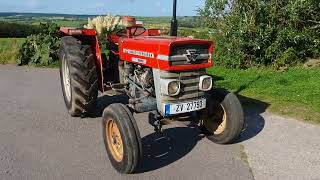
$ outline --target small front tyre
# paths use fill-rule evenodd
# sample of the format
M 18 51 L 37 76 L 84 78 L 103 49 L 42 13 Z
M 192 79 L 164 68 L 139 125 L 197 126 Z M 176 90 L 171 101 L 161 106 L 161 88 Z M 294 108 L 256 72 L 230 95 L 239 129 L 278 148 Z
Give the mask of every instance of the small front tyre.
M 243 110 L 241 104 L 239 100 L 235 94 L 231 93 L 224 89 L 215 89 L 207 93 L 207 98 L 208 102 L 207 107 L 202 113 L 202 129 L 207 138 L 213 142 L 220 144 L 225 144 L 230 143 L 238 137 L 242 131 L 244 126 L 244 115 Z
M 139 131 L 137 125 L 131 112 L 128 107 L 122 104 L 112 104 L 104 110 L 103 117 L 103 136 L 106 150 L 110 161 L 112 165 L 119 173 L 124 174 L 129 174 L 133 173 L 137 166 L 138 166 L 139 162 L 142 157 L 142 150 L 141 139 Z

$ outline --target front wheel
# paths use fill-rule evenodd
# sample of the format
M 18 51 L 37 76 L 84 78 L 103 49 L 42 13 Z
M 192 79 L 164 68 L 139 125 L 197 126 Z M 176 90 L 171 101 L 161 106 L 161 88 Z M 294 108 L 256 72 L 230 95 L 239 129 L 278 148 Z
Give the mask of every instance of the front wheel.
M 243 110 L 241 104 L 239 100 L 235 94 L 231 93 L 224 89 L 215 89 L 207 93 L 207 97 L 208 103 L 207 107 L 202 113 L 202 128 L 204 132 L 208 139 L 216 143 L 220 144 L 224 144 L 232 142 L 236 138 L 238 137 L 243 129 L 244 125 L 244 115 Z
M 109 159 L 113 167 L 120 173 L 124 174 L 128 174 L 133 173 L 142 157 L 142 150 L 141 139 L 139 131 L 137 125 L 131 112 L 125 105 L 121 104 L 112 104 L 104 110 L 103 117 L 103 136 L 106 149 Z

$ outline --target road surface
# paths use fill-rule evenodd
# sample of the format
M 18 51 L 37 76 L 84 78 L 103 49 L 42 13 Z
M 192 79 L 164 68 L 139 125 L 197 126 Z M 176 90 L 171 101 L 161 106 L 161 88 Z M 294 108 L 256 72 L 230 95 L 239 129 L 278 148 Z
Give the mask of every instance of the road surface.
M 107 158 L 102 139 L 102 133 L 101 118 L 72 118 L 67 114 L 62 97 L 58 70 L 10 66 L 0 66 L 0 179 L 28 179 L 32 180 L 39 179 L 57 179 L 61 180 L 84 179 L 108 179 L 112 180 L 121 179 L 205 179 L 228 180 L 237 179 L 241 180 L 260 179 L 320 179 L 319 169 L 320 139 L 320 130 L 319 126 L 307 124 L 294 120 L 283 118 L 263 112 L 265 108 L 254 108 L 246 111 L 248 126 L 237 143 L 229 145 L 217 145 L 198 135 L 197 128 L 188 127 L 188 123 L 183 123 L 167 126 L 165 130 L 166 138 L 154 132 L 148 122 L 148 114 L 140 114 L 135 116 L 142 136 L 144 156 L 142 164 L 135 175 L 119 175 L 112 168 Z M 109 97 L 99 98 L 99 112 L 110 102 Z M 113 97 L 112 101 L 116 101 Z

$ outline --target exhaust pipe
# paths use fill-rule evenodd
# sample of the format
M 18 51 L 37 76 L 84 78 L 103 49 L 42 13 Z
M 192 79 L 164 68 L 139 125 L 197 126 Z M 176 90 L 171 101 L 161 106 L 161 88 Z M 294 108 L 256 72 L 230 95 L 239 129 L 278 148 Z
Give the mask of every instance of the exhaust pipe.
M 170 36 L 177 36 L 178 24 L 178 22 L 176 16 L 177 4 L 177 0 L 173 0 L 173 16 L 171 20 L 171 23 Z

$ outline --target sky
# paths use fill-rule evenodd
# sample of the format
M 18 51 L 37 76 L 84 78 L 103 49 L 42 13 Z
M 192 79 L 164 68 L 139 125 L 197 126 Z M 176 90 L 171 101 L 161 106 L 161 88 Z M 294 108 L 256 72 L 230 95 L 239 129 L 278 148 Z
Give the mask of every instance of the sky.
M 40 13 L 51 13 L 74 14 L 90 14 L 94 15 L 99 14 L 104 14 L 111 13 L 115 15 L 122 15 L 145 16 L 172 16 L 172 0 L 0 0 L 0 12 L 13 12 Z M 188 16 L 197 14 L 196 9 L 199 7 L 203 6 L 205 0 L 178 0 L 178 4 L 177 11 L 178 16 Z

